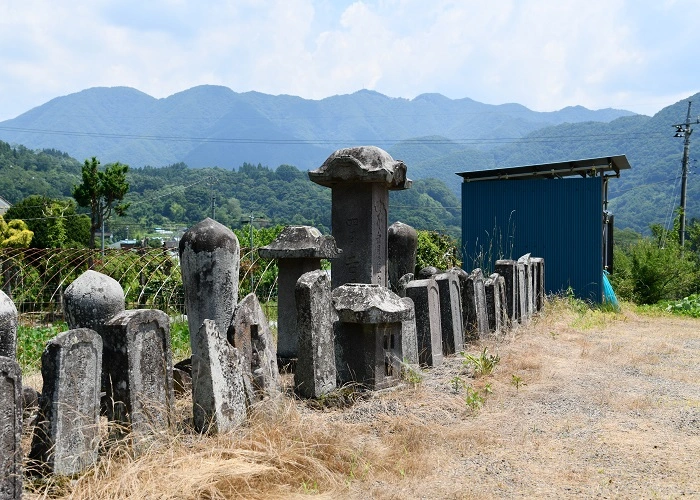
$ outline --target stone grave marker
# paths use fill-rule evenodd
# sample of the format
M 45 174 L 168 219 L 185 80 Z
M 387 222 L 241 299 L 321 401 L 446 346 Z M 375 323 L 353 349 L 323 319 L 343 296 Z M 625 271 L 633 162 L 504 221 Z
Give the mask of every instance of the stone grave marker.
M 298 338 L 298 355 L 294 379 L 295 388 L 297 393 L 306 398 L 318 398 L 336 389 L 336 376 L 335 349 L 333 329 L 333 316 L 330 277 L 325 271 L 315 270 L 304 274 L 298 279 L 295 290 L 296 297 Z
M 433 276 L 439 288 L 440 306 L 440 318 L 442 334 L 442 351 L 444 355 L 453 354 L 462 349 L 464 344 L 462 303 L 461 296 L 461 291 L 459 279 L 456 273 L 448 271 Z
M 174 398 L 172 354 L 171 349 L 169 317 L 163 311 L 146 309 L 125 310 L 111 318 L 105 325 L 103 337 L 103 372 L 107 380 L 106 398 L 109 402 L 107 409 L 108 418 L 129 426 L 134 435 L 145 435 L 167 429 L 173 425 Z
M 462 283 L 462 301 L 464 321 L 465 340 L 480 338 L 487 336 L 489 332 L 484 279 L 481 269 L 477 268 L 470 273 Z
M 528 289 L 528 278 L 527 267 L 525 263 L 519 260 L 516 263 L 517 274 L 518 296 L 518 301 L 517 314 L 519 323 L 526 324 L 529 322 L 528 309 L 528 299 L 527 295 Z
M 0 355 L 14 360 L 16 357 L 17 335 L 18 313 L 13 301 L 0 289 Z
M 500 276 L 494 272 L 484 283 L 487 307 L 489 331 L 497 335 L 501 334 L 502 328 L 501 295 L 500 293 L 498 279 Z
M 545 283 L 545 265 L 544 258 L 536 257 L 532 257 L 531 262 L 533 270 L 534 282 L 535 311 L 540 312 L 544 307 L 546 298 Z
M 232 335 L 229 339 L 238 350 L 243 360 L 243 377 L 247 383 L 248 397 L 251 402 L 261 400 L 266 396 L 277 397 L 281 390 L 275 343 L 269 328 L 269 323 L 255 294 L 251 293 L 241 300 L 236 310 L 232 327 Z
M 339 317 L 335 325 L 336 341 L 336 365 L 339 383 L 356 382 L 361 383 L 372 389 L 380 389 L 395 385 L 400 379 L 403 356 L 403 322 L 411 318 L 413 309 L 410 301 L 400 297 L 387 288 L 374 284 L 344 284 L 332 291 L 333 305 Z
M 529 323 L 533 313 L 534 303 L 533 296 L 534 292 L 533 281 L 533 275 L 530 260 L 530 254 L 529 253 L 520 257 L 518 260 L 519 277 L 523 277 L 524 301 L 524 305 L 523 310 L 525 319 L 524 324 Z M 520 270 L 522 266 L 522 275 Z
M 406 285 L 406 296 L 412 300 L 414 305 L 419 359 L 420 365 L 439 366 L 443 360 L 442 333 L 440 313 L 440 295 L 438 286 L 434 278 L 415 280 Z
M 519 317 L 518 310 L 518 274 L 516 261 L 505 259 L 495 261 L 495 272 L 499 274 L 504 279 L 505 287 L 505 295 L 506 299 L 505 303 L 510 325 L 517 322 Z
M 319 168 L 308 173 L 310 180 L 318 184 L 331 188 L 332 206 L 331 224 L 333 235 L 338 246 L 343 249 L 343 253 L 332 261 L 332 289 L 347 283 L 372 283 L 387 287 L 388 233 L 388 190 L 409 189 L 412 183 L 406 176 L 406 165 L 400 161 L 396 161 L 387 153 L 379 148 L 371 146 L 362 146 L 336 150 Z
M 225 334 L 219 331 L 215 321 L 206 319 L 197 333 L 193 336 L 192 349 L 192 394 L 194 427 L 199 432 L 225 432 L 235 429 L 244 423 L 247 415 L 246 398 L 243 376 L 243 359 L 238 350 L 229 343 Z
M 29 455 L 31 470 L 36 473 L 49 472 L 57 475 L 70 476 L 80 473 L 97 462 L 100 436 L 99 429 L 100 407 L 100 388 L 102 357 L 102 339 L 93 329 L 79 328 L 63 332 L 47 343 L 41 359 L 43 383 L 37 419 Z
M 114 279 L 104 274 L 92 270 L 88 270 L 82 274 L 67 287 L 63 299 L 63 310 L 66 321 L 70 329 L 89 328 L 101 335 L 105 323 L 112 317 L 125 309 L 124 291 L 119 283 Z
M 409 225 L 397 221 L 388 227 L 388 273 L 389 287 L 396 293 L 398 293 L 399 280 L 406 274 L 415 272 L 417 253 L 417 233 L 415 229 Z
M 22 380 L 20 367 L 13 357 L 0 356 L 0 499 L 21 499 L 23 486 L 22 467 L 23 458 L 21 445 L 22 427 Z
M 334 259 L 343 251 L 336 248 L 335 239 L 331 236 L 323 236 L 318 229 L 308 226 L 286 226 L 272 243 L 258 250 L 260 257 L 268 259 L 277 259 L 279 272 L 278 277 L 278 322 L 277 355 L 284 359 L 297 357 L 298 332 L 296 320 L 297 311 L 295 293 L 295 287 L 300 276 L 305 273 L 321 269 L 321 259 Z
M 231 324 L 238 298 L 240 251 L 238 239 L 231 230 L 210 218 L 206 218 L 186 231 L 179 243 L 179 253 L 188 322 L 190 332 L 199 332 L 204 319 L 214 320 L 220 333 L 226 335 Z

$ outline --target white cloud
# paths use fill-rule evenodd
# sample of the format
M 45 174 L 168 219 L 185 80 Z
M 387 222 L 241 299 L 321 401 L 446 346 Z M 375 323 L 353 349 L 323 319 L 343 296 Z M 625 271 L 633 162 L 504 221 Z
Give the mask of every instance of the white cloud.
M 391 96 L 412 98 L 421 93 L 438 92 L 453 98 L 467 97 L 490 103 L 519 102 L 537 110 L 551 110 L 578 103 L 593 108 L 613 106 L 651 113 L 675 101 L 667 101 L 699 91 L 700 80 L 694 60 L 700 46 L 696 21 L 700 16 L 700 3 L 690 0 L 643 1 L 621 0 L 502 0 L 498 3 L 479 1 L 368 0 L 339 2 L 330 0 L 215 0 L 196 2 L 189 0 L 74 0 L 71 5 L 47 0 L 6 0 L 0 4 L 0 120 L 10 118 L 52 98 L 94 86 L 131 86 L 159 98 L 201 84 L 221 84 L 238 91 L 254 90 L 275 94 L 287 93 L 315 99 L 368 87 Z

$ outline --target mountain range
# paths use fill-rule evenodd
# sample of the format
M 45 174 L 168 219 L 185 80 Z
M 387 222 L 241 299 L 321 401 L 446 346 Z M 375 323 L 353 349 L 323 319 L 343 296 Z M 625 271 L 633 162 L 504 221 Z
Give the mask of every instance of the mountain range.
M 461 180 L 454 172 L 614 155 L 626 154 L 633 168 L 610 183 L 610 198 L 617 225 L 645 232 L 650 223 L 667 223 L 677 202 L 682 140 L 673 137 L 672 125 L 684 121 L 688 100 L 679 101 L 651 117 L 615 109 L 589 110 L 578 105 L 553 112 L 536 112 L 518 104 L 489 105 L 466 98 L 453 100 L 438 94 L 423 94 L 413 99 L 393 98 L 368 90 L 316 100 L 284 95 L 273 96 L 255 92 L 237 93 L 225 87 L 206 85 L 192 88 L 160 100 L 128 87 L 94 88 L 52 100 L 15 118 L 0 123 L 0 140 L 34 149 L 48 148 L 63 151 L 80 160 L 96 156 L 104 163 L 119 161 L 134 167 L 159 167 L 181 162 L 195 168 L 213 166 L 234 169 L 246 162 L 274 167 L 287 163 L 303 170 L 316 168 L 337 148 L 359 145 L 377 145 L 408 164 L 410 178 L 438 178 L 458 195 Z M 691 174 L 688 184 L 688 216 L 700 217 L 700 186 Z M 688 98 L 697 101 L 700 94 Z

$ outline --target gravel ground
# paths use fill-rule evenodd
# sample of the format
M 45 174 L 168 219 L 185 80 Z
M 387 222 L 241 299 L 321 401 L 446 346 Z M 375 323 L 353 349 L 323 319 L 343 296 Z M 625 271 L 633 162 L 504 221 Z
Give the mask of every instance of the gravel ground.
M 502 359 L 492 376 L 474 378 L 460 355 L 447 357 L 444 365 L 424 372 L 421 384 L 380 392 L 341 410 L 304 410 L 347 425 L 361 435 L 386 437 L 393 421 L 418 426 L 416 463 L 406 469 L 385 463 L 385 474 L 369 474 L 350 483 L 347 496 L 357 498 L 533 498 L 537 497 L 662 498 L 700 498 L 700 320 L 589 312 L 584 317 L 563 309 L 549 312 L 499 342 L 485 342 L 491 352 L 498 352 Z M 480 392 L 489 383 L 491 390 L 482 409 L 472 411 L 465 402 L 466 392 L 464 385 L 455 392 L 454 376 Z M 469 346 L 468 352 L 478 353 L 483 344 Z M 516 390 L 514 375 L 523 381 Z

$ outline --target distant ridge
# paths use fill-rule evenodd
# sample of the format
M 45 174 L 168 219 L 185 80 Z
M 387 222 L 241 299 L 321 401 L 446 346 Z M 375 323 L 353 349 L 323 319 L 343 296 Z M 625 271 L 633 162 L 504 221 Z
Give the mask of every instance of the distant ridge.
M 158 167 L 183 161 L 192 167 L 216 166 L 235 169 L 245 162 L 275 166 L 288 163 L 302 169 L 317 168 L 333 150 L 353 145 L 372 144 L 388 149 L 403 141 L 427 136 L 440 136 L 457 144 L 470 145 L 480 150 L 492 148 L 494 134 L 515 139 L 547 126 L 588 121 L 608 122 L 620 117 L 633 115 L 630 111 L 607 109 L 594 111 L 578 106 L 551 112 L 536 112 L 518 104 L 489 105 L 466 98 L 453 100 L 439 94 L 422 94 L 413 99 L 392 98 L 368 89 L 315 101 L 287 95 L 274 96 L 255 92 L 236 93 L 225 86 L 202 85 L 159 99 L 129 87 L 99 87 L 56 98 L 13 119 L 0 122 L 0 140 L 34 149 L 52 148 L 63 151 L 80 160 L 97 155 L 103 163 L 118 161 L 137 167 L 148 165 Z

